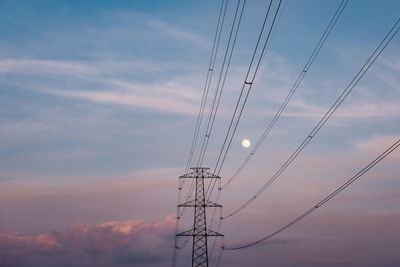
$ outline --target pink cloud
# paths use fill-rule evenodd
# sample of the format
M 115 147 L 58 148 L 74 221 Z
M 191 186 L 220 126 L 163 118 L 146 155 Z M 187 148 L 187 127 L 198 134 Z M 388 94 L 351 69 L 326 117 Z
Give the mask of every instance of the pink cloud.
M 101 103 L 107 103 L 130 106 L 135 106 L 145 108 L 153 108 L 158 110 L 184 114 L 195 114 L 198 108 L 190 102 L 177 99 L 175 95 L 165 94 L 161 97 L 157 94 L 149 96 L 141 95 L 131 90 L 125 91 L 119 91 L 115 89 L 101 92 L 99 91 L 91 92 L 93 91 L 84 91 L 64 90 L 58 89 L 60 90 L 43 90 L 43 92 L 59 96 L 86 100 Z
M 49 234 L 27 235 L 22 235 L 18 233 L 14 233 L 0 234 L 0 266 L 113 266 L 120 263 L 127 263 L 134 264 L 139 262 L 144 264 L 157 263 L 160 259 L 164 260 L 169 257 L 173 242 L 173 236 L 175 228 L 175 219 L 174 215 L 169 215 L 164 220 L 153 223 L 147 223 L 143 220 L 112 221 L 90 226 L 80 223 L 76 223 L 71 227 L 61 232 L 53 232 Z

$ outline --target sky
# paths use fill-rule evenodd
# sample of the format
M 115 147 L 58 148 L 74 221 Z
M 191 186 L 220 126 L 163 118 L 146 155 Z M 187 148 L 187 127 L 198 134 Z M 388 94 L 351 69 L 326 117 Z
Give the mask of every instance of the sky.
M 184 173 L 203 92 L 221 1 L 202 1 L 126 1 L 2 0 L 0 8 L 0 266 L 75 266 L 79 267 L 170 266 L 174 241 L 178 177 Z M 227 247 L 244 244 L 267 235 L 300 215 L 342 184 L 400 138 L 400 38 L 398 33 L 331 118 L 305 149 L 268 190 L 241 212 L 223 221 L 221 230 Z M 335 198 L 299 223 L 271 239 L 251 248 L 224 252 L 220 266 L 399 266 L 400 182 L 400 149 L 395 151 Z M 278 122 L 248 165 L 230 185 L 223 189 L 220 200 L 227 215 L 253 195 L 278 169 L 309 133 L 358 71 L 400 16 L 400 2 L 395 0 L 374 1 L 350 0 L 310 69 Z M 221 173 L 222 182 L 230 178 L 262 134 L 298 76 L 341 1 L 286 0 L 282 8 Z M 204 162 L 205 167 L 212 167 L 220 149 L 253 52 L 269 1 L 249 0 L 246 4 L 226 83 Z M 229 0 L 215 69 L 218 73 L 237 1 Z M 190 266 L 191 246 L 178 252 L 178 266 Z M 182 221 L 181 230 L 190 227 L 193 211 L 189 210 Z M 241 146 L 242 139 L 249 139 L 252 144 L 249 149 Z M 214 92 L 217 80 L 215 74 L 210 89 Z M 210 265 L 216 266 L 215 252 Z

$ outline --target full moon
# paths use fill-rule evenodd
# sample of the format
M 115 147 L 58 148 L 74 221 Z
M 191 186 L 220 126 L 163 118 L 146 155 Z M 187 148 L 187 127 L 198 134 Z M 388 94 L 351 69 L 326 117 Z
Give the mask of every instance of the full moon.
M 251 143 L 248 139 L 244 139 L 242 142 L 242 146 L 245 148 L 248 148 L 251 144 Z

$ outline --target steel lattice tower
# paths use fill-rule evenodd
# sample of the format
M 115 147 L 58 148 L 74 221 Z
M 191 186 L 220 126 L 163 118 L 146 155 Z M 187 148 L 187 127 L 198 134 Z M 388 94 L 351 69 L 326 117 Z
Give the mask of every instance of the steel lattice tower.
M 208 267 L 208 257 L 207 236 L 224 236 L 207 228 L 206 219 L 206 207 L 222 208 L 222 206 L 216 203 L 214 203 L 206 199 L 205 191 L 204 189 L 205 179 L 210 179 L 210 183 L 213 179 L 217 179 L 219 184 L 220 177 L 211 173 L 207 172 L 209 168 L 197 167 L 195 168 L 191 168 L 193 171 L 184 175 L 179 177 L 179 179 L 195 179 L 195 195 L 193 199 L 178 205 L 178 219 L 180 219 L 180 208 L 183 207 L 185 208 L 190 207 L 194 207 L 194 216 L 193 229 L 188 230 L 178 234 L 177 237 L 181 237 L 184 236 L 193 238 L 192 255 L 192 267 L 200 266 L 204 266 Z

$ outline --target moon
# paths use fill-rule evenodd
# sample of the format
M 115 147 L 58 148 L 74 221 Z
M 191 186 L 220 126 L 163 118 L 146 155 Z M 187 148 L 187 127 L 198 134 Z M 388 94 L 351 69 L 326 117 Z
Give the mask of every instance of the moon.
M 248 139 L 246 139 L 242 140 L 242 143 L 241 143 L 244 148 L 246 148 L 250 147 L 251 143 Z

